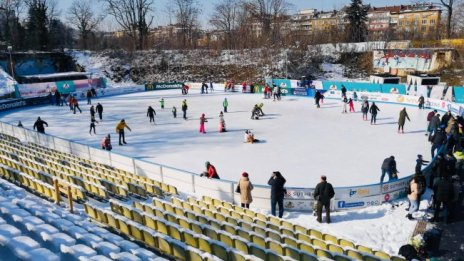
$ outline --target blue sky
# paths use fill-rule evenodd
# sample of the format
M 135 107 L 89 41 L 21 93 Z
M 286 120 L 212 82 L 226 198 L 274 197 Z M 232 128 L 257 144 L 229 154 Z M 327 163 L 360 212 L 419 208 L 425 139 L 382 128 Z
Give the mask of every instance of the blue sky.
M 328 10 L 339 9 L 344 6 L 349 4 L 351 0 L 288 0 L 293 6 L 291 13 L 293 13 L 301 9 L 314 8 L 320 10 Z M 166 13 L 166 5 L 173 0 L 154 0 L 156 12 L 155 13 L 155 25 L 163 25 L 169 23 L 169 17 Z M 201 18 L 202 24 L 205 25 L 210 17 L 214 5 L 222 1 L 219 0 L 198 0 L 201 6 L 202 13 Z M 412 0 L 364 0 L 364 3 L 373 5 L 374 6 L 396 5 L 405 4 L 410 4 Z M 58 6 L 61 10 L 62 16 L 66 16 L 66 10 L 71 4 L 73 0 L 58 0 Z M 102 29 L 117 29 L 110 26 L 112 23 L 110 19 L 106 19 L 105 24 Z M 101 8 L 101 4 L 95 0 L 94 1 L 99 11 Z

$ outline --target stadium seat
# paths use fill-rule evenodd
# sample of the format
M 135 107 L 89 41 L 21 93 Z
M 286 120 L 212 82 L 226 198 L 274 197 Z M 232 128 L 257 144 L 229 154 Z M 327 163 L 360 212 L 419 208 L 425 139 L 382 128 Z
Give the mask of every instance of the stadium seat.
M 333 256 L 329 251 L 320 249 L 316 249 L 316 255 L 319 257 L 324 258 L 333 259 Z
M 197 237 L 193 233 L 186 231 L 182 231 L 182 234 L 183 242 L 188 245 L 195 248 L 198 248 L 198 242 Z
M 188 260 L 191 261 L 202 261 L 204 260 L 201 254 L 201 253 L 194 249 L 190 248 L 188 250 Z
M 258 226 L 254 226 L 253 228 L 253 232 L 255 232 L 255 233 L 264 237 L 266 236 L 266 230 L 263 228 Z
M 298 242 L 293 238 L 284 236 L 282 239 L 283 243 L 293 247 L 298 248 Z
M 251 235 L 248 231 L 244 230 L 239 230 L 238 232 L 238 236 L 249 242 L 252 240 Z
M 158 232 L 164 234 L 164 235 L 168 235 L 169 234 L 168 227 L 164 221 L 160 220 L 156 219 L 158 220 L 154 220 L 156 221 L 156 227 Z
M 351 259 L 351 258 L 344 255 L 339 254 L 335 254 L 334 256 L 333 254 L 333 259 L 336 261 L 350 261 L 354 259 Z
M 130 231 L 130 236 L 135 239 L 141 242 L 145 241 L 144 240 L 143 234 L 141 229 L 137 225 L 139 224 L 133 223 L 128 223 L 128 224 Z
M 327 247 L 327 243 L 321 240 L 317 239 L 312 239 L 312 240 L 311 244 L 319 248 L 320 249 L 326 250 L 328 249 Z
M 172 254 L 176 259 L 177 260 L 187 260 L 188 254 L 187 245 L 179 241 L 173 240 L 171 242 Z
M 157 238 L 153 236 L 152 232 L 146 229 L 143 229 L 142 232 L 144 240 L 144 243 L 148 246 L 155 249 L 159 248 Z
M 313 237 L 318 239 L 323 240 L 323 234 L 320 232 L 316 230 L 310 229 L 309 231 L 309 235 Z
M 296 248 L 288 246 L 287 245 L 284 249 L 284 255 L 293 259 L 298 260 L 300 256 L 301 252 Z
M 222 260 L 226 260 L 228 259 L 228 255 L 226 246 L 221 243 L 217 241 L 213 241 L 212 243 L 211 241 L 211 247 L 214 255 L 221 259 Z
M 282 261 L 284 260 L 282 256 L 273 252 L 269 251 L 268 253 L 267 251 L 266 260 L 269 261 Z
M 329 243 L 333 244 L 338 245 L 338 238 L 332 235 L 328 234 L 323 234 L 323 240 Z
M 212 253 L 212 249 L 211 245 L 210 240 L 205 238 L 205 237 L 200 236 L 197 238 L 198 242 L 198 248 L 202 251 L 208 253 Z
M 296 235 L 295 235 L 298 240 L 311 244 L 312 242 L 312 238 L 308 235 L 300 233 L 296 233 Z
M 363 255 L 357 251 L 355 250 L 348 249 L 347 251 L 346 249 L 346 255 L 354 259 L 359 260 L 363 260 Z
M 218 240 L 219 238 L 218 239 L 218 234 L 216 230 L 217 229 L 215 229 L 211 227 L 207 226 L 203 228 L 203 234 L 208 237 L 212 239 L 213 240 Z
M 266 260 L 266 255 L 267 251 L 265 250 L 266 249 L 255 244 L 249 244 L 250 254 L 259 258 L 263 260 Z
M 293 231 L 285 228 L 281 228 L 280 231 L 281 234 L 286 236 L 291 237 L 292 237 L 293 239 L 294 235 Z
M 228 252 L 228 259 L 226 260 L 235 261 L 245 261 L 247 260 L 244 255 L 237 251 L 233 250 L 232 250 Z
M 245 240 L 243 240 L 239 238 L 235 238 L 234 240 L 233 238 L 235 249 L 242 252 L 245 254 L 249 254 L 249 249 L 248 245 Z
M 171 240 L 169 240 L 166 236 L 158 234 L 157 237 L 158 245 L 158 249 L 165 254 L 170 255 L 172 255 L 172 250 L 171 246 L 172 244 Z
M 389 255 L 386 253 L 382 251 L 375 251 L 374 255 L 382 259 L 386 259 L 390 260 L 391 259 L 390 255 Z
M 266 234 L 266 236 L 270 239 L 280 242 L 282 242 L 282 239 L 279 233 L 272 231 L 267 231 Z
M 267 249 L 270 249 L 276 253 L 277 254 L 282 255 L 286 254 L 284 252 L 284 249 L 280 243 L 281 242 L 272 241 L 274 240 L 269 240 L 267 243 Z
M 144 218 L 144 222 L 145 226 L 151 229 L 156 230 L 157 230 L 156 221 L 156 219 L 149 215 L 144 215 L 143 218 Z
M 259 235 L 253 234 L 251 237 L 253 243 L 264 248 L 266 247 L 266 243 L 264 238 Z
M 319 260 L 318 257 L 312 254 L 310 254 L 305 252 L 301 252 L 300 255 L 300 259 L 298 260 L 305 261 L 317 261 Z
M 301 249 L 299 250 L 304 251 L 311 254 L 315 254 L 315 250 L 314 247 L 309 244 L 305 243 L 306 242 L 301 242 L 300 244 L 299 242 L 298 249 Z
M 368 254 L 364 254 L 366 255 L 363 255 L 363 261 L 381 261 L 382 259 L 378 257 Z
M 328 246 L 328 250 L 332 252 L 337 253 L 344 254 L 344 249 L 341 247 L 337 245 L 331 244 L 330 243 L 326 246 Z
M 370 248 L 360 245 L 359 244 L 356 248 L 358 251 L 369 254 L 373 254 L 373 250 Z
M 138 223 L 143 225 L 144 223 L 144 219 L 142 215 L 143 214 L 141 214 L 136 210 L 132 209 L 130 212 L 132 217 L 132 220 Z
M 228 235 L 224 233 L 220 232 L 218 234 L 219 238 L 219 242 L 220 240 L 221 242 L 229 247 L 234 248 L 234 242 L 233 238 L 232 238 Z

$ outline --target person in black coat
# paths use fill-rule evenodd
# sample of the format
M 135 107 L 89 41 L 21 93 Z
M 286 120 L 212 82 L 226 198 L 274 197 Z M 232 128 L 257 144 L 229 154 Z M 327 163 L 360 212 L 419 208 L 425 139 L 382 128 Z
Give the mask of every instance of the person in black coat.
M 345 86 L 343 84 L 341 90 L 341 95 L 342 97 L 346 97 L 346 94 L 347 90 Z
M 448 175 L 444 175 L 443 177 L 434 184 L 435 203 L 435 207 L 434 216 L 431 222 L 437 222 L 440 212 L 442 205 L 444 212 L 444 222 L 448 224 L 448 214 L 451 201 L 454 196 L 453 194 L 454 190 L 453 189 L 453 185 Z
M 91 117 L 95 117 L 95 107 L 92 105 L 90 108 L 90 113 Z
M 377 115 L 380 110 L 377 105 L 373 102 L 369 110 L 369 111 L 371 114 L 371 125 L 374 124 L 376 124 L 376 119 Z
M 99 116 L 99 119 L 102 120 L 103 106 L 99 103 L 97 103 L 96 109 Z
M 432 135 L 431 142 L 432 142 L 431 153 L 432 158 L 433 158 L 435 154 L 435 150 L 441 151 L 440 150 L 447 140 L 447 138 L 446 134 L 443 129 L 439 128 L 438 128 L 436 132 Z
M 315 96 L 315 102 L 317 106 L 317 108 L 320 108 L 320 101 L 322 97 L 322 94 L 318 91 L 316 91 Z
M 48 123 L 44 121 L 39 117 L 38 118 L 34 124 L 33 127 L 34 130 L 38 130 L 36 131 L 40 133 L 45 133 L 45 129 L 44 125 L 46 125 L 48 128 Z
M 391 156 L 385 159 L 384 160 L 381 167 L 382 172 L 381 176 L 380 183 L 384 183 L 383 182 L 385 175 L 386 174 L 387 174 L 389 178 L 389 182 L 392 178 L 392 174 L 397 172 L 396 166 L 396 162 L 394 156 Z
M 317 212 L 317 220 L 320 224 L 322 221 L 322 211 L 323 207 L 325 208 L 326 212 L 326 219 L 327 223 L 331 223 L 330 216 L 330 200 L 334 197 L 335 193 L 333 188 L 331 184 L 326 181 L 326 176 L 321 176 L 321 181 L 316 187 L 314 193 L 314 198 L 317 202 L 316 210 Z
M 147 118 L 148 116 L 150 120 L 150 124 L 152 121 L 154 125 L 155 124 L 155 120 L 154 117 L 156 114 L 155 110 L 150 106 L 149 105 L 147 112 Z
M 451 111 L 449 111 L 444 115 L 443 116 L 441 120 L 441 125 L 444 125 L 444 129 L 448 124 L 448 121 L 451 119 L 452 115 L 451 116 Z
M 271 177 L 268 182 L 268 185 L 272 186 L 271 187 L 271 212 L 273 216 L 276 216 L 276 204 L 278 204 L 279 210 L 279 218 L 282 218 L 284 209 L 283 208 L 283 200 L 286 193 L 284 186 L 287 180 L 283 177 L 279 171 L 274 171 Z
M 59 91 L 57 89 L 55 93 L 56 106 L 60 106 L 61 102 L 61 95 Z
M 424 160 L 422 155 L 418 154 L 420 155 L 417 155 L 415 170 L 416 175 L 418 173 L 422 173 L 422 166 L 424 165 L 428 165 L 426 164 L 430 162 L 425 160 Z
M 93 95 L 90 89 L 89 89 L 86 94 L 87 100 L 87 105 L 90 105 L 91 103 L 91 99 L 93 96 Z

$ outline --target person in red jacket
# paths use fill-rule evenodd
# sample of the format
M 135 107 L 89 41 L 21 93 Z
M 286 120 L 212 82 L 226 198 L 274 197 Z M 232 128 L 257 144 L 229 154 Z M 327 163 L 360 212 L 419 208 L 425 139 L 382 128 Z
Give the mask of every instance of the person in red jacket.
M 355 112 L 354 108 L 354 104 L 353 99 L 350 98 L 348 103 L 349 105 L 349 111 L 351 112 Z
M 208 160 L 205 164 L 206 167 L 206 171 L 201 174 L 200 176 L 205 176 L 210 179 L 219 179 L 219 177 L 215 168 Z
M 200 131 L 199 129 L 200 133 L 206 134 L 204 133 L 206 133 L 205 130 L 205 122 L 208 122 L 206 118 L 205 119 L 205 115 L 204 112 L 200 118 Z

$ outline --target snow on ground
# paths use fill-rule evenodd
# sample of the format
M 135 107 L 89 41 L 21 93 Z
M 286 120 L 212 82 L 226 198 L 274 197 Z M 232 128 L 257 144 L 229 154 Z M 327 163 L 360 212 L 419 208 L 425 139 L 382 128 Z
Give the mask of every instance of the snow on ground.
M 88 134 L 90 120 L 89 106 L 81 101 L 82 114 L 72 114 L 67 107 L 56 107 L 46 106 L 14 111 L 0 116 L 0 120 L 14 124 L 20 119 L 26 128 L 32 128 L 34 122 L 39 115 L 51 126 L 46 129 L 47 133 L 99 148 L 102 138 L 108 133 L 112 134 L 113 152 L 198 173 L 204 172 L 204 162 L 209 161 L 215 166 L 222 179 L 237 180 L 243 171 L 249 172 L 253 184 L 266 184 L 271 172 L 279 169 L 287 179 L 287 186 L 314 187 L 318 181 L 321 174 L 325 174 L 334 186 L 360 185 L 378 182 L 382 160 L 391 155 L 395 155 L 400 177 L 413 174 L 416 156 L 419 152 L 429 159 L 430 147 L 424 135 L 426 112 L 412 107 L 407 108 L 412 122 L 406 122 L 406 134 L 398 134 L 396 130 L 398 115 L 401 107 L 397 105 L 379 104 L 378 124 L 374 126 L 363 120 L 360 112 L 345 114 L 341 114 L 341 103 L 337 100 L 326 100 L 321 109 L 316 109 L 311 98 L 285 97 L 279 102 L 264 100 L 260 94 L 247 94 L 215 92 L 214 94 L 200 95 L 195 89 L 187 96 L 180 95 L 180 89 L 166 91 L 148 92 L 102 98 L 94 101 L 103 103 L 104 109 L 104 121 L 97 124 L 97 136 Z M 133 132 L 126 131 L 127 146 L 118 146 L 115 126 L 123 117 L 131 128 Z M 221 110 L 224 97 L 229 99 L 229 112 L 224 115 L 228 132 L 218 133 L 218 115 Z M 258 120 L 250 120 L 250 112 L 253 104 L 264 102 L 265 117 Z M 262 142 L 255 144 L 242 143 L 245 129 L 251 129 Z M 151 126 L 145 112 L 150 104 L 156 111 L 156 124 Z M 199 133 L 199 116 L 204 112 L 209 121 L 206 125 L 206 134 Z M 185 98 L 189 101 L 188 120 L 182 120 L 181 101 Z M 178 108 L 178 116 L 175 120 L 171 113 L 172 105 Z M 162 96 L 166 101 L 166 108 L 161 111 L 159 101 Z M 355 104 L 356 110 L 360 109 L 360 104 Z
M 15 91 L 13 85 L 14 85 L 14 81 L 11 76 L 0 68 L 0 96 L 3 95 L 11 93 Z

